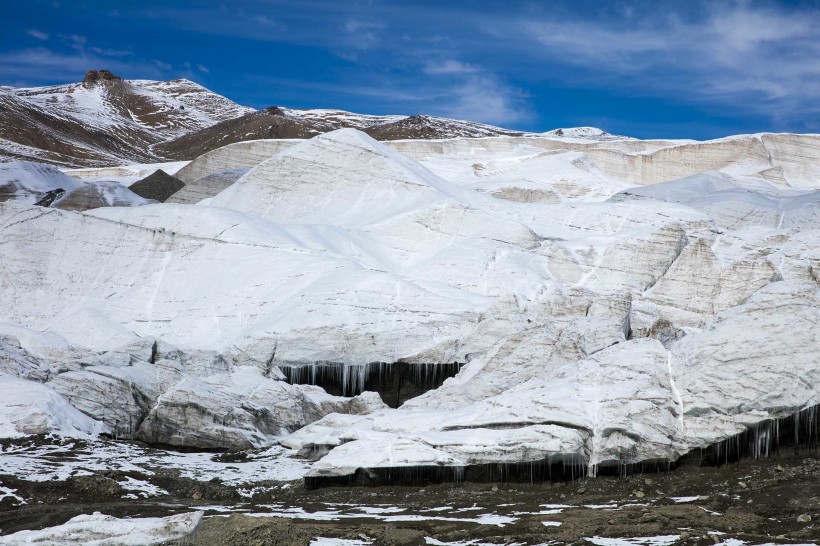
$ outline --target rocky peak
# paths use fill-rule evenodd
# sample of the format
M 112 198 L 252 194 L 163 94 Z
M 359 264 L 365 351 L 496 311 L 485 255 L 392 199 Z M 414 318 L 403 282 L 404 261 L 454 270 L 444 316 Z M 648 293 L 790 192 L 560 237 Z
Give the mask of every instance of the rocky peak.
M 94 86 L 101 82 L 119 81 L 123 79 L 107 70 L 88 70 L 83 80 L 82 85 L 87 88 L 93 87 Z

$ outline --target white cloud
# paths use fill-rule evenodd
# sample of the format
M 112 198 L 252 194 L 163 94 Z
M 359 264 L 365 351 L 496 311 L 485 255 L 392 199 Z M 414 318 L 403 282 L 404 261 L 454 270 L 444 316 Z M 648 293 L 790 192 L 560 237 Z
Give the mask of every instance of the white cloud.
M 480 72 L 479 68 L 473 65 L 463 63 L 456 60 L 448 59 L 443 61 L 429 62 L 425 65 L 423 70 L 425 74 L 432 75 L 453 75 L 474 74 Z
M 277 26 L 277 22 L 264 15 L 256 15 L 252 17 L 254 21 L 263 25 L 273 26 Z
M 209 73 L 210 71 L 206 66 L 202 64 L 198 64 L 196 69 L 203 73 Z
M 455 85 L 445 97 L 446 104 L 439 109 L 443 115 L 455 118 L 500 125 L 510 124 L 522 121 L 528 116 L 528 110 L 525 103 L 525 93 L 502 84 L 490 76 L 483 75 L 470 78 L 462 83 Z M 431 105 L 434 110 L 436 105 Z
M 469 64 L 450 58 L 437 61 L 428 61 L 420 69 L 427 77 L 422 86 L 438 90 L 438 95 L 427 105 L 427 112 L 454 118 L 501 125 L 519 122 L 529 115 L 525 92 L 507 86 L 494 75 L 477 65 Z
M 35 29 L 29 29 L 28 31 L 27 29 L 27 34 L 39 40 L 46 41 L 49 39 L 49 34 Z

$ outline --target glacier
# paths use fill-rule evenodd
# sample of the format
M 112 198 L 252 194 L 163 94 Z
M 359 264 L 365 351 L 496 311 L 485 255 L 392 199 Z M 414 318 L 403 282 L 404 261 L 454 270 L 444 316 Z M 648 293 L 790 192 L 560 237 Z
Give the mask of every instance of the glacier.
M 473 469 L 526 464 L 558 472 L 595 474 L 608 468 L 673 462 L 694 449 L 705 449 L 767 423 L 803 412 L 817 435 L 814 407 L 820 402 L 818 269 L 820 265 L 820 135 L 748 134 L 708 142 L 597 138 L 588 130 L 536 136 L 377 141 L 355 129 L 342 129 L 302 141 L 252 141 L 230 144 L 173 169 L 186 186 L 166 203 L 110 200 L 72 211 L 33 205 L 47 184 L 15 184 L 0 209 L 0 392 L 0 435 L 107 435 L 187 448 L 251 449 L 280 444 L 312 460 L 305 478 L 317 484 L 377 480 L 403 469 L 461 479 Z M 336 397 L 313 385 L 291 384 L 281 370 L 320 365 L 346 369 L 398 365 L 429 371 L 444 364 L 461 370 L 437 387 L 391 408 L 374 392 Z M 72 173 L 77 188 L 117 179 L 117 171 Z

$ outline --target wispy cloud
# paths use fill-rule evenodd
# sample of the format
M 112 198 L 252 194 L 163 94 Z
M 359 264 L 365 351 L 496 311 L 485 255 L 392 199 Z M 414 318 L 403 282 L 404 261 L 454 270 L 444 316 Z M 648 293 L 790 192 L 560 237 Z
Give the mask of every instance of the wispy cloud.
M 108 57 L 125 57 L 132 56 L 134 53 L 128 50 L 122 50 L 103 48 L 95 47 L 91 47 L 90 50 L 98 55 Z
M 61 33 L 58 37 L 67 42 L 75 49 L 80 50 L 84 48 L 87 41 L 87 37 L 75 34 L 66 35 Z
M 28 31 L 27 29 L 27 34 L 39 40 L 46 41 L 49 39 L 49 34 L 35 29 L 29 29 Z
M 466 63 L 450 58 L 435 61 L 428 61 L 420 69 L 426 76 L 425 85 L 440 89 L 441 93 L 435 101 L 431 101 L 428 107 L 430 112 L 450 117 L 503 125 L 520 121 L 530 114 L 527 104 L 527 94 L 522 90 L 511 87 L 503 83 L 497 76 L 478 65 Z
M 380 43 L 382 33 L 385 28 L 383 24 L 378 22 L 354 19 L 348 19 L 342 26 L 344 37 L 342 45 L 358 51 L 370 49 L 376 46 Z
M 258 14 L 253 16 L 253 20 L 258 23 L 268 26 L 277 26 L 276 21 L 272 19 L 265 15 Z
M 468 64 L 452 59 L 447 59 L 439 61 L 425 63 L 423 70 L 425 74 L 432 75 L 453 75 L 474 74 L 480 72 L 480 70 L 477 66 Z
M 627 20 L 546 19 L 535 21 L 519 21 L 516 25 L 521 34 L 537 44 L 540 58 L 585 69 L 581 78 L 638 92 L 671 96 L 695 102 L 713 103 L 750 111 L 796 112 L 803 109 L 820 110 L 820 16 L 817 11 L 791 10 L 742 2 L 708 4 L 699 15 L 684 17 L 674 12 L 656 13 L 643 17 L 634 14 Z
M 452 88 L 452 99 L 441 108 L 441 112 L 447 116 L 459 119 L 465 119 L 500 125 L 511 124 L 521 121 L 528 116 L 532 115 L 526 103 L 526 95 L 523 91 L 506 86 L 490 76 L 475 76 Z
M 444 77 L 425 80 L 421 86 L 418 81 L 418 74 L 413 73 L 402 76 L 372 76 L 356 81 L 348 80 L 336 82 L 313 82 L 301 80 L 272 78 L 253 76 L 254 82 L 283 90 L 276 98 L 282 106 L 313 107 L 343 107 L 352 100 L 365 100 L 369 105 L 368 113 L 428 114 L 500 125 L 516 123 L 534 115 L 523 90 L 509 86 L 480 70 L 461 78 Z M 324 102 L 317 103 L 304 102 L 305 97 L 321 96 Z
M 161 74 L 156 68 L 144 63 L 126 62 L 116 58 L 105 58 L 89 52 L 79 53 L 75 51 L 64 53 L 45 48 L 31 48 L 0 54 L 0 80 L 10 82 L 15 82 L 21 85 L 30 85 L 34 82 L 72 82 L 81 79 L 86 70 L 93 68 L 105 68 L 125 77 L 132 77 L 135 73 L 142 77 L 155 77 Z
M 50 41 L 50 47 L 28 48 L 0 53 L 0 81 L 11 82 L 21 86 L 49 83 L 63 83 L 79 81 L 88 69 L 106 69 L 126 78 L 163 78 L 173 67 L 164 61 L 139 59 L 131 50 L 124 50 L 91 46 L 85 36 L 74 34 L 58 34 L 57 39 Z

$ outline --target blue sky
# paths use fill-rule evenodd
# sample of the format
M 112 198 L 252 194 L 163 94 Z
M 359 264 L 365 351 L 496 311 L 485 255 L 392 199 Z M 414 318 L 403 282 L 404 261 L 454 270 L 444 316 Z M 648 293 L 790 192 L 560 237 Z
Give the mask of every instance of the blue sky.
M 532 2 L 328 0 L 260 1 L 143 1 L 117 2 L 29 0 L 5 7 L 0 29 L 0 85 L 28 86 L 79 81 L 87 68 L 106 68 L 128 79 L 169 79 L 186 76 L 238 102 L 255 107 L 340 108 L 363 113 L 432 114 L 480 121 L 523 130 L 541 131 L 559 127 L 590 125 L 637 137 L 683 137 L 703 139 L 759 131 L 820 132 L 820 0 L 796 2 L 715 1 L 581 0 Z

